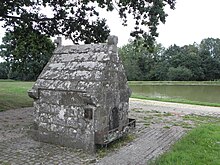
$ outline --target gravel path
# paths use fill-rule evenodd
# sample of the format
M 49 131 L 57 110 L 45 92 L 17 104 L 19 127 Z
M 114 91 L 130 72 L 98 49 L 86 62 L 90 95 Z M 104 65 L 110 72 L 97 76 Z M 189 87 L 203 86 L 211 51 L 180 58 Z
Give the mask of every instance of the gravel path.
M 33 108 L 25 108 L 0 112 L 0 164 L 8 164 L 13 165 L 22 164 L 34 164 L 32 165 L 41 164 L 62 164 L 66 165 L 73 164 L 75 165 L 80 164 L 120 165 L 139 164 L 139 165 L 146 164 L 150 160 L 157 157 L 169 149 L 171 145 L 179 139 L 190 129 L 196 125 L 196 123 L 185 116 L 194 114 L 199 115 L 206 115 L 220 117 L 220 108 L 200 106 L 152 101 L 134 99 L 130 99 L 130 110 L 129 115 L 137 120 L 137 124 L 135 133 L 136 139 L 124 146 L 109 153 L 103 158 L 98 158 L 98 155 L 89 155 L 78 150 L 34 141 L 28 136 L 28 131 L 33 121 Z M 211 120 L 216 120 L 220 118 L 214 118 Z M 204 122 L 203 120 L 198 122 Z
M 161 112 L 173 112 L 183 114 L 192 114 L 208 116 L 220 117 L 220 107 L 213 107 L 205 106 L 193 105 L 176 103 L 162 102 L 159 101 L 145 100 L 130 98 L 130 109 L 138 108 L 142 108 L 148 110 L 153 110 Z

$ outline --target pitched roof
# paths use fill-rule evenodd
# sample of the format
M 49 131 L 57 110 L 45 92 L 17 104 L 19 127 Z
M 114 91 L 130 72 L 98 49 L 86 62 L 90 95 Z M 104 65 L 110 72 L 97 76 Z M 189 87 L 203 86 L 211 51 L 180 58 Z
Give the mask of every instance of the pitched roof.
M 55 51 L 52 57 L 41 73 L 33 87 L 34 89 L 38 88 L 43 89 L 66 90 L 75 91 L 79 91 L 84 92 L 99 87 L 103 81 L 108 81 L 109 78 L 115 78 L 115 73 L 123 69 L 123 67 L 120 62 L 119 58 L 117 54 L 117 46 L 113 44 L 112 45 L 106 44 L 88 44 L 84 45 L 59 46 Z

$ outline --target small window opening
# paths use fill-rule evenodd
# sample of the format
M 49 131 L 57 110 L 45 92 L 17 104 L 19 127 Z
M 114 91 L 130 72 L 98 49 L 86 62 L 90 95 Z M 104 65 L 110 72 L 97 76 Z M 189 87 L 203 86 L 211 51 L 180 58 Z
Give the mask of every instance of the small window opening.
M 86 119 L 90 119 L 90 121 L 93 117 L 93 109 L 91 108 L 85 108 L 84 111 L 84 116 Z

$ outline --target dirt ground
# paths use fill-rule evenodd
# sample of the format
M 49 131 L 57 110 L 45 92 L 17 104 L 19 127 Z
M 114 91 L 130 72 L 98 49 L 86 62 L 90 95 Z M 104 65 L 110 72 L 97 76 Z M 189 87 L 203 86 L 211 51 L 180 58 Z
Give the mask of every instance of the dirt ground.
M 31 125 L 33 121 L 33 110 L 35 110 L 31 107 L 28 108 L 16 109 L 0 112 L 0 142 L 7 140 L 8 140 L 21 137 L 25 134 Z
M 131 98 L 130 101 L 130 109 L 129 113 L 131 117 L 136 119 L 138 124 L 138 127 L 163 127 L 168 128 L 174 126 L 179 126 L 185 128 L 192 128 L 199 124 L 208 122 L 207 117 L 209 118 L 208 120 L 216 120 L 220 119 L 220 107 L 212 107 L 204 106 L 192 105 L 175 103 L 161 102 L 157 101 L 145 100 Z

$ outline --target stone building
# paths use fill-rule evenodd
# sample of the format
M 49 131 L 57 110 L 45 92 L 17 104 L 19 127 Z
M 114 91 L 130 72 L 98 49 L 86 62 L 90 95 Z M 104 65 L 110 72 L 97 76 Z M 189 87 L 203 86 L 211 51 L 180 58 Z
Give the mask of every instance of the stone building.
M 65 46 L 58 45 L 51 59 L 45 67 L 30 91 L 28 93 L 34 100 L 35 116 L 33 132 L 33 136 L 36 140 L 46 142 L 77 148 L 83 149 L 94 153 L 96 144 L 107 144 L 116 139 L 122 136 L 135 126 L 135 121 L 128 118 L 128 111 L 130 91 L 122 64 L 117 53 L 117 37 L 111 35 L 108 39 L 108 43 L 98 44 L 77 45 Z

